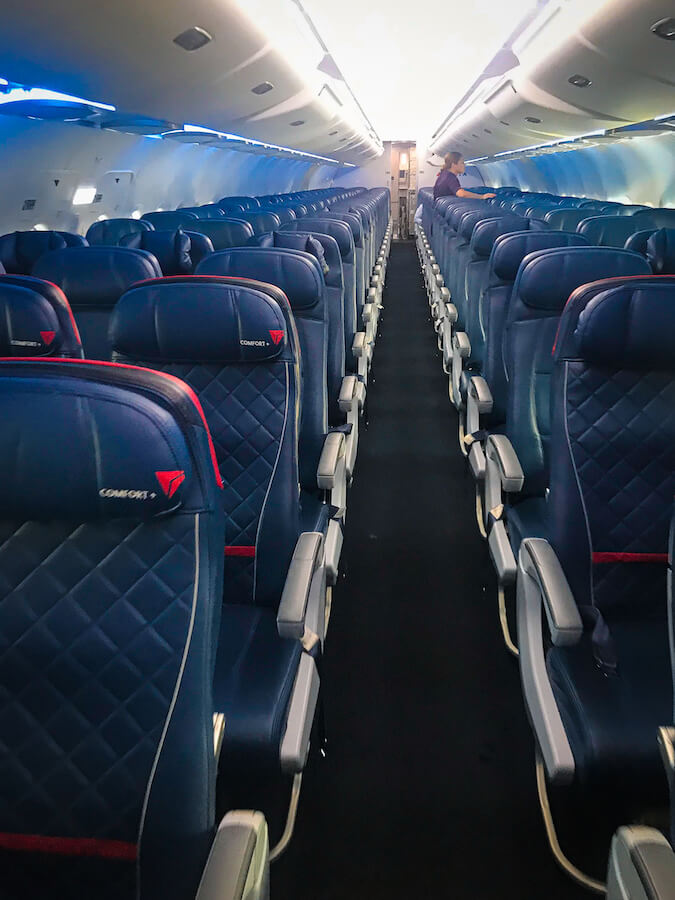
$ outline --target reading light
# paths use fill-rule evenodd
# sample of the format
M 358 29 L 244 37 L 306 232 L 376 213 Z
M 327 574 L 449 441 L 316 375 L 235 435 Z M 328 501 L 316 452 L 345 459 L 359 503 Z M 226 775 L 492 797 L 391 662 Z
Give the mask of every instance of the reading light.
M 88 205 L 93 203 L 96 193 L 96 188 L 89 186 L 80 186 L 75 191 L 72 202 L 73 205 Z
M 568 83 L 569 83 L 580 88 L 584 88 L 590 86 L 593 82 L 585 76 L 578 74 L 574 74 L 568 78 Z
M 131 213 L 131 218 L 138 220 L 140 219 L 142 214 L 141 210 L 137 209 Z

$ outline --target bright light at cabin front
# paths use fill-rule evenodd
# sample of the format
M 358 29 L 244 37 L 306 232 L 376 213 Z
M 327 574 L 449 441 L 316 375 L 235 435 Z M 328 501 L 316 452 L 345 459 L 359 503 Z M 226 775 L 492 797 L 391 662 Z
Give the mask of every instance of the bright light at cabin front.
M 74 206 L 83 205 L 87 205 L 92 203 L 96 194 L 96 188 L 89 186 L 80 186 L 75 191 L 72 202 Z
M 531 0 L 477 0 L 462 5 L 438 0 L 420 0 L 410 5 L 392 3 L 388 0 L 343 0 L 337 16 L 334 5 L 323 0 L 302 0 L 305 10 L 309 14 L 341 70 L 382 139 L 423 139 L 431 135 L 444 111 L 451 109 L 478 76 L 520 21 L 536 4 Z

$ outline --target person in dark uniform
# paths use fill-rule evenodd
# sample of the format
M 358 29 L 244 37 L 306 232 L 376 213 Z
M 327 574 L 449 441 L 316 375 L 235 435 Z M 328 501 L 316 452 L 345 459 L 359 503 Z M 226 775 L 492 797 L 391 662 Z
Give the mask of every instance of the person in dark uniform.
M 463 155 L 458 152 L 449 152 L 444 158 L 445 164 L 437 176 L 433 192 L 434 200 L 447 196 L 455 196 L 463 198 L 478 199 L 482 200 L 494 198 L 496 194 L 492 193 L 477 194 L 461 188 L 458 176 L 465 173 L 465 165 Z

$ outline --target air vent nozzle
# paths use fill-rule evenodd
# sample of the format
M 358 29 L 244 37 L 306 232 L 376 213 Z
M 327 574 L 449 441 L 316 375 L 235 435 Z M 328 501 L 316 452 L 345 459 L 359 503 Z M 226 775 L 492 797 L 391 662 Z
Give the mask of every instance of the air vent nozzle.
M 201 48 L 213 40 L 213 36 L 204 29 L 196 26 L 186 30 L 174 38 L 173 42 L 185 50 L 189 52 L 197 50 Z
M 669 17 L 658 21 L 651 26 L 651 31 L 657 36 L 665 40 L 671 41 L 675 41 L 675 18 Z
M 585 88 L 591 85 L 592 81 L 588 78 L 579 74 L 575 74 L 568 78 L 568 83 L 569 83 L 580 88 Z
M 274 89 L 274 85 L 271 83 L 266 81 L 257 85 L 251 89 L 251 92 L 257 95 L 262 95 Z

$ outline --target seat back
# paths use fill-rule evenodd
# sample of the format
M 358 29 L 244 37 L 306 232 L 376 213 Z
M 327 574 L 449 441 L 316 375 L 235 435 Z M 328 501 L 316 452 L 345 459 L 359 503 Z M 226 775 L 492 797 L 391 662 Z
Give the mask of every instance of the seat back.
M 648 230 L 637 231 L 630 234 L 624 245 L 624 249 L 640 253 L 646 256 L 647 252 L 647 243 L 649 238 L 657 229 L 646 229 Z
M 88 246 L 88 243 L 85 237 L 79 234 L 70 232 L 58 231 L 57 233 L 63 238 L 66 243 L 66 246 Z
M 224 250 L 233 247 L 244 246 L 254 234 L 253 226 L 245 220 L 236 218 L 224 218 L 220 219 L 205 219 L 192 221 L 189 225 L 190 234 L 194 232 L 205 235 L 211 242 L 215 251 Z
M 543 218 L 553 230 L 558 230 L 570 232 L 576 231 L 579 224 L 586 219 L 600 214 L 585 208 L 567 208 L 561 208 L 553 209 L 546 212 Z
M 86 240 L 90 246 L 119 246 L 122 237 L 129 234 L 154 229 L 154 225 L 150 222 L 142 219 L 137 220 L 132 218 L 114 218 L 95 222 L 89 228 L 86 234 Z
M 322 242 L 330 272 L 328 276 L 324 276 L 327 282 L 339 280 L 337 260 L 329 249 L 331 242 L 335 241 L 340 256 L 342 275 L 343 293 L 345 345 L 345 370 L 351 373 L 358 372 L 358 363 L 352 349 L 354 335 L 359 330 L 356 295 L 356 270 L 354 238 L 350 225 L 336 218 L 328 218 L 328 213 L 321 218 L 306 218 L 301 222 L 291 222 L 281 228 L 280 233 L 287 231 L 296 231 L 310 234 Z M 332 239 L 328 243 L 326 237 Z
M 555 353 L 553 387 L 553 416 L 551 438 L 550 538 L 578 603 L 595 605 L 609 623 L 622 620 L 666 619 L 666 571 L 668 536 L 675 488 L 675 277 L 615 279 L 583 287 L 572 294 L 561 318 Z
M 635 212 L 632 218 L 639 227 L 636 230 L 651 228 L 675 228 L 675 208 L 651 208 Z
M 44 256 L 35 265 L 33 274 L 37 277 L 58 285 L 64 292 L 74 313 L 80 333 L 86 358 L 106 360 L 110 358 L 110 347 L 108 337 L 108 328 L 111 312 L 119 297 L 135 283 L 150 278 L 161 276 L 161 270 L 155 257 L 146 251 L 117 247 L 84 247 L 55 251 Z
M 504 358 L 508 384 L 506 419 L 506 431 L 520 460 L 525 479 L 522 495 L 542 496 L 548 485 L 548 442 L 550 433 L 552 353 L 560 316 L 572 292 L 581 285 L 612 276 L 637 276 L 651 274 L 646 260 L 640 255 L 617 249 L 597 247 L 565 247 L 538 251 L 525 257 L 519 268 L 509 304 L 504 335 Z
M 151 212 L 144 214 L 141 221 L 149 222 L 156 230 L 176 230 L 181 229 L 186 230 L 199 218 L 196 213 L 183 210 L 175 211 L 163 211 Z
M 2 672 L 0 767 L 0 844 L 3 882 L 15 896 L 93 896 L 144 897 L 184 900 L 195 895 L 213 838 L 215 779 L 212 683 L 222 580 L 223 514 L 203 414 L 185 385 L 157 373 L 82 361 L 0 361 L 0 486 L 3 502 L 0 524 L 0 665 Z
M 294 210 L 290 207 L 278 205 L 274 207 L 261 207 L 259 211 L 262 212 L 272 212 L 280 221 L 282 225 L 295 220 L 296 216 Z
M 675 228 L 661 228 L 652 233 L 648 239 L 646 255 L 654 273 L 658 275 L 675 275 Z
M 67 244 L 63 236 L 56 231 L 19 231 L 0 236 L 0 263 L 8 274 L 30 274 L 34 265 L 41 256 L 51 251 L 65 248 Z
M 255 209 L 259 207 L 260 203 L 258 199 L 254 197 L 244 196 L 222 197 L 216 204 L 221 208 L 226 208 L 233 205 L 238 205 L 242 210 L 251 209 Z
M 367 289 L 369 285 L 366 264 L 364 236 L 361 218 L 356 214 L 345 211 L 335 212 L 323 211 L 319 215 L 306 217 L 303 225 L 310 229 L 322 230 L 322 224 L 326 219 L 341 222 L 349 227 L 352 233 L 354 248 L 354 271 L 357 317 L 360 317 L 367 295 Z
M 192 264 L 192 272 L 202 259 L 209 254 L 214 252 L 214 247 L 210 238 L 205 234 L 192 231 L 186 229 L 185 234 L 190 238 L 190 256 Z
M 270 231 L 278 230 L 281 225 L 281 218 L 274 212 L 266 212 L 254 210 L 255 211 L 246 211 L 238 215 L 242 220 L 248 222 L 253 230 L 253 234 L 258 235 Z
M 617 216 L 596 216 L 585 219 L 578 226 L 578 232 L 586 237 L 591 245 L 624 248 L 629 237 L 639 229 L 632 216 Z
M 225 601 L 274 607 L 278 603 L 299 530 L 297 428 L 296 406 L 299 401 L 298 340 L 288 302 L 281 291 L 258 282 L 206 276 L 153 280 L 128 291 L 116 306 L 110 326 L 114 360 L 152 367 L 177 377 L 189 384 L 201 401 L 212 434 L 217 462 L 225 486 L 221 496 L 225 511 Z
M 329 425 L 338 425 L 344 422 L 344 414 L 339 407 L 339 398 L 342 382 L 345 375 L 346 333 L 343 274 L 340 253 L 336 241 L 328 235 L 305 232 L 278 231 L 264 234 L 252 239 L 251 244 L 263 247 L 295 250 L 309 254 L 317 260 L 324 279 L 324 290 L 328 319 L 327 370 L 328 410 Z M 350 350 L 353 339 L 353 332 L 349 341 Z M 349 324 L 353 327 L 353 321 Z
M 327 359 L 328 312 L 325 297 L 323 277 L 315 257 L 293 250 L 258 248 L 249 246 L 215 253 L 203 260 L 196 271 L 197 275 L 215 275 L 254 279 L 278 287 L 288 299 L 299 337 L 302 395 L 301 399 L 299 443 L 299 466 L 300 482 L 303 489 L 313 493 L 317 493 L 317 469 L 328 425 Z
M 80 359 L 84 356 L 78 330 L 71 309 L 63 292 L 55 285 L 30 276 L 0 275 L 0 357 L 55 357 Z
M 123 236 L 119 246 L 148 251 L 156 258 L 160 266 L 162 273 L 166 276 L 192 273 L 193 264 L 190 252 L 191 248 L 191 238 L 180 230 L 176 231 L 157 231 L 139 232 Z

